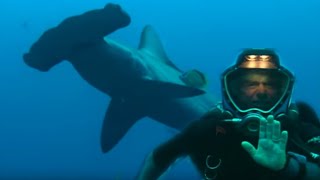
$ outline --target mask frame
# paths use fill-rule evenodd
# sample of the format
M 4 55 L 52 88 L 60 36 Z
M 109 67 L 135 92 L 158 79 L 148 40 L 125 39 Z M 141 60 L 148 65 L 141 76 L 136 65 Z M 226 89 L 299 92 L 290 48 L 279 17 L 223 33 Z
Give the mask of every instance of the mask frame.
M 221 76 L 221 85 L 222 100 L 221 105 L 224 111 L 231 115 L 233 120 L 228 119 L 227 121 L 232 122 L 237 124 L 241 127 L 245 127 L 246 131 L 251 131 L 253 132 L 259 130 L 259 119 L 261 116 L 266 118 L 269 115 L 274 115 L 276 118 L 283 115 L 287 113 L 291 102 L 291 97 L 295 80 L 294 76 L 289 70 L 284 67 L 280 65 L 278 57 L 273 50 L 267 49 L 249 49 L 240 54 L 236 63 L 236 64 L 230 67 L 223 72 Z M 258 69 L 271 70 L 276 72 L 281 73 L 288 79 L 285 89 L 281 96 L 273 106 L 266 110 L 263 110 L 259 108 L 254 108 L 241 109 L 236 103 L 232 97 L 228 88 L 228 84 L 227 79 L 229 75 L 239 70 L 244 70 L 246 69 Z

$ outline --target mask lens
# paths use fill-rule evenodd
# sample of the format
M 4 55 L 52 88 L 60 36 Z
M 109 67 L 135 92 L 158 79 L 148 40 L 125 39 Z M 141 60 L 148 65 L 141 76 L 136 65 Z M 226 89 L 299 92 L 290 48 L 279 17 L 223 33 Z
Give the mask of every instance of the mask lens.
M 245 112 L 253 109 L 258 109 L 265 112 L 270 111 L 280 102 L 288 90 L 290 79 L 286 74 L 281 71 L 274 69 L 248 69 L 240 68 L 231 72 L 225 76 L 224 81 L 225 85 L 225 89 L 227 93 L 228 98 L 233 105 L 241 112 Z

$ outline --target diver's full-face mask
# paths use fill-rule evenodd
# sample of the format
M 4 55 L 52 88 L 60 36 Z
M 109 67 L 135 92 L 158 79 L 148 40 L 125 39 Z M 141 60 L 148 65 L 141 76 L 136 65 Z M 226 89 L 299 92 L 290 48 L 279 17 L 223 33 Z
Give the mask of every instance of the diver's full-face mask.
M 293 75 L 286 69 L 280 65 L 278 57 L 272 50 L 264 49 L 252 49 L 245 51 L 240 55 L 236 64 L 225 71 L 222 75 L 222 93 L 223 97 L 222 102 L 223 109 L 231 115 L 234 119 L 225 120 L 225 122 L 229 121 L 236 125 L 237 129 L 246 134 L 252 135 L 256 135 L 259 130 L 260 119 L 263 117 L 265 118 L 270 114 L 275 116 L 275 118 L 286 113 L 290 102 L 294 79 Z

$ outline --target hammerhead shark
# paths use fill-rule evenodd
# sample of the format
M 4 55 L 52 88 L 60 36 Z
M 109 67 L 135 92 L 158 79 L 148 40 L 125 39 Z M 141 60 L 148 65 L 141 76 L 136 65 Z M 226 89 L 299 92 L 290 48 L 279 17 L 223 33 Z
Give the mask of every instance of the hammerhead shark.
M 198 119 L 214 106 L 216 103 L 214 96 L 207 92 L 205 88 L 190 85 L 185 72 L 181 70 L 171 62 L 166 54 L 159 38 L 157 34 L 151 25 L 147 25 L 143 28 L 140 41 L 138 48 L 132 48 L 121 44 L 105 36 L 106 36 L 119 29 L 129 25 L 131 21 L 130 17 L 119 5 L 109 3 L 104 8 L 92 10 L 79 15 L 73 16 L 64 20 L 58 25 L 44 32 L 36 42 L 31 47 L 29 51 L 23 55 L 24 62 L 29 66 L 43 72 L 47 72 L 54 66 L 65 60 L 71 63 L 83 79 L 91 85 L 109 96 L 111 100 L 107 108 L 104 120 L 102 125 L 101 140 L 101 148 L 104 153 L 110 151 L 136 122 L 144 117 L 148 117 L 169 127 L 179 130 L 183 128 L 190 122 Z

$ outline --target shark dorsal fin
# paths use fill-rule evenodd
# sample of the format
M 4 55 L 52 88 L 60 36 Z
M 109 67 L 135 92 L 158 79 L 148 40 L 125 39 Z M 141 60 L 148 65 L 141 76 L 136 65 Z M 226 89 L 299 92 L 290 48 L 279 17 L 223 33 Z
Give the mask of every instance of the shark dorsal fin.
M 140 50 L 146 50 L 162 59 L 166 61 L 168 61 L 168 58 L 165 52 L 162 44 L 159 37 L 152 26 L 150 25 L 146 25 L 143 29 L 141 36 L 139 47 Z
M 146 25 L 143 29 L 140 40 L 139 49 L 140 50 L 151 53 L 152 55 L 157 56 L 159 60 L 163 61 L 163 62 L 181 72 L 183 72 L 178 68 L 177 68 L 175 64 L 174 64 L 169 60 L 167 55 L 165 52 L 162 44 L 159 37 L 152 26 L 150 25 Z

